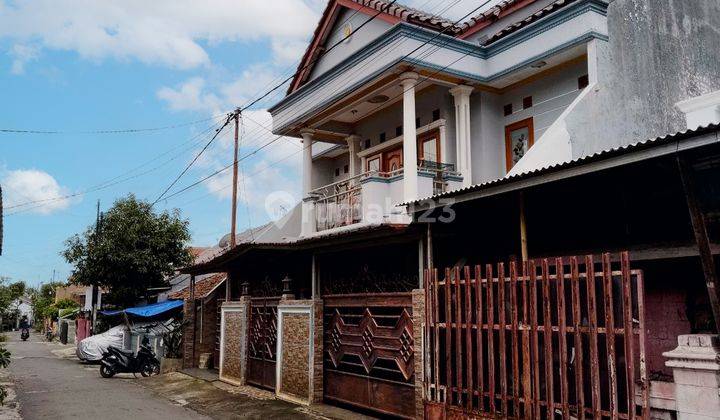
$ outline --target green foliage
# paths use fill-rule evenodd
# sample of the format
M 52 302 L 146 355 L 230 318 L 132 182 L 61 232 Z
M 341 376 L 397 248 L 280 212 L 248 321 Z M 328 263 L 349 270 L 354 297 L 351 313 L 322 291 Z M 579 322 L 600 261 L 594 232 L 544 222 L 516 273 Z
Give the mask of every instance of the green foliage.
M 15 312 L 16 308 L 14 308 L 12 304 L 26 292 L 26 284 L 22 281 L 12 283 L 8 283 L 8 278 L 0 278 L 0 316 L 5 317 L 10 316 Z
M 64 298 L 65 299 L 61 299 L 53 305 L 58 309 L 75 309 L 80 307 L 80 305 L 76 302 L 70 299 Z
M 173 358 L 177 359 L 182 358 L 183 337 L 184 328 L 188 321 L 183 321 L 175 320 L 168 328 L 169 330 L 163 334 L 163 341 L 165 349 L 165 358 Z
M 42 325 L 42 320 L 45 318 L 57 318 L 57 308 L 54 307 L 55 293 L 55 289 L 58 287 L 63 286 L 63 283 L 57 282 L 50 282 L 52 283 L 43 284 L 32 296 L 32 305 L 36 323 L 35 322 L 36 327 Z
M 165 277 L 170 275 L 177 269 L 188 264 L 192 261 L 187 244 L 190 239 L 187 220 L 181 219 L 178 210 L 156 214 L 148 202 L 137 200 L 132 194 L 113 203 L 113 207 L 103 216 L 97 232 L 94 223 L 81 235 L 74 235 L 65 242 L 66 247 L 62 254 L 69 263 L 73 265 L 72 281 L 77 284 L 91 285 L 95 282 L 109 290 L 106 301 L 123 306 L 133 305 L 140 297 L 145 296 L 148 288 L 166 285 Z
M 0 347 L 0 367 L 5 368 L 9 366 L 11 359 L 11 354 L 8 350 L 1 346 Z M 0 386 L 0 405 L 4 405 L 5 398 L 7 397 L 7 392 L 4 387 Z

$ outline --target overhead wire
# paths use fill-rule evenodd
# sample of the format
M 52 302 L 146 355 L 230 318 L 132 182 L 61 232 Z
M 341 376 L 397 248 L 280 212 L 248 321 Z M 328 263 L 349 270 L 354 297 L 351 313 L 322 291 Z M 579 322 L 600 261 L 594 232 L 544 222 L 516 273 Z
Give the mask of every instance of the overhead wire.
M 223 172 L 233 166 L 231 164 L 217 170 L 195 182 L 167 196 L 166 200 L 176 196 Z M 413 54 L 446 32 L 449 27 L 443 30 L 421 44 L 409 53 L 404 55 L 399 61 L 409 58 L 409 56 Z M 244 156 L 242 159 L 243 160 L 255 154 L 283 137 L 281 134 L 272 139 L 254 151 Z M 472 15 L 492 1 L 493 0 L 487 0 L 479 6 L 455 22 L 453 26 Z M 464 54 L 454 61 L 435 72 L 431 74 L 431 76 L 437 74 L 441 71 L 446 69 L 451 65 L 455 63 L 469 54 L 469 52 Z M 422 82 L 429 79 L 429 75 L 415 83 L 414 86 L 415 87 Z M 395 95 L 395 98 L 399 97 L 401 95 Z M 382 105 L 378 105 L 375 109 L 377 109 Z

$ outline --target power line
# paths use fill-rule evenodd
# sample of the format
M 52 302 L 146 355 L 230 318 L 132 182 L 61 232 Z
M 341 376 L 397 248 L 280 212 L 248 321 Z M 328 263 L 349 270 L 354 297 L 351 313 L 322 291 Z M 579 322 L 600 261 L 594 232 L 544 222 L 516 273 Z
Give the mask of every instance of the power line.
M 187 148 L 184 148 L 182 152 L 174 155 L 169 159 L 160 164 L 140 173 L 124 177 L 142 168 L 177 149 L 191 143 L 195 144 L 194 140 L 200 137 L 212 129 L 219 124 L 213 124 L 187 141 L 157 156 L 134 168 L 124 172 L 115 177 L 90 187 L 82 191 L 46 199 L 30 200 L 10 206 L 4 207 L 7 209 L 21 208 L 5 215 L 8 216 L 26 212 L 43 206 L 48 203 L 62 200 L 66 200 L 111 187 L 130 180 L 135 179 L 149 173 L 153 172 L 183 155 Z M 32 204 L 36 206 L 26 207 Z
M 80 130 L 76 131 L 51 130 L 31 129 L 18 129 L 4 128 L 0 129 L 0 133 L 21 134 L 40 134 L 63 135 L 87 135 L 110 134 L 127 134 L 159 131 L 185 127 L 213 120 L 220 115 L 215 115 L 210 117 L 185 123 L 176 124 L 156 127 L 137 128 L 117 129 Z
M 451 26 L 449 26 L 433 36 L 433 37 L 427 40 L 407 54 L 400 59 L 402 60 L 407 58 L 437 38 L 445 33 L 448 29 L 472 15 L 492 1 L 488 0 L 458 20 Z M 221 168 L 197 181 L 167 196 L 166 200 L 176 196 L 229 169 L 234 164 L 231 164 Z M 279 135 L 267 142 L 252 152 L 242 157 L 239 161 L 242 161 L 264 149 L 285 136 Z M 436 74 L 445 69 L 454 63 L 465 57 L 468 53 L 465 54 L 448 65 L 433 73 L 432 75 Z M 266 96 L 280 86 L 277 86 L 262 96 Z M 415 86 L 429 78 L 429 76 L 418 81 Z M 376 17 L 381 13 L 376 13 L 371 19 Z M 251 105 L 259 101 L 258 100 L 251 102 Z M 401 96 L 398 93 L 395 98 Z M 333 47 L 337 46 L 339 44 L 334 44 Z M 428 54 L 426 51 L 423 55 Z M 242 112 L 240 110 L 236 112 Z M 355 32 L 353 31 L 350 35 Z M 326 52 L 330 50 L 329 48 Z
M 212 137 L 205 145 L 196 155 L 192 160 L 170 184 L 151 205 L 151 207 L 153 206 L 164 197 L 164 196 L 180 179 L 192 166 L 201 156 L 214 141 L 223 129 L 229 124 L 231 120 L 237 113 L 229 113 L 224 123 L 220 128 L 216 129 L 215 133 Z
M 321 57 L 325 55 L 337 47 L 370 22 L 390 8 L 397 0 L 392 0 L 383 7 L 376 13 L 348 34 L 334 44 L 329 48 L 325 50 L 315 58 L 305 65 L 299 68 L 298 70 L 271 89 L 259 97 L 255 99 L 248 104 L 241 107 L 240 111 L 250 108 L 268 96 L 281 87 L 286 83 L 291 80 L 317 61 Z

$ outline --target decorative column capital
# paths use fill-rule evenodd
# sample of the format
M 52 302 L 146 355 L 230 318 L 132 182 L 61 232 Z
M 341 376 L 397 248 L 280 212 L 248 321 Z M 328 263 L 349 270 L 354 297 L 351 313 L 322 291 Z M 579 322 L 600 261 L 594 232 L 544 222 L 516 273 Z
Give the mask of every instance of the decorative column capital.
M 299 132 L 302 137 L 303 141 L 308 141 L 308 140 L 312 141 L 314 136 L 316 132 L 314 129 L 307 128 L 303 128 Z
M 450 94 L 457 99 L 458 98 L 467 97 L 471 94 L 474 89 L 472 86 L 466 85 L 457 85 L 449 90 Z
M 347 136 L 345 139 L 349 146 L 354 142 L 356 145 L 362 138 L 361 136 L 356 134 L 354 134 Z
M 412 72 L 405 72 L 399 75 L 400 84 L 404 87 L 406 88 L 410 85 L 415 86 L 415 84 L 419 77 L 418 73 Z

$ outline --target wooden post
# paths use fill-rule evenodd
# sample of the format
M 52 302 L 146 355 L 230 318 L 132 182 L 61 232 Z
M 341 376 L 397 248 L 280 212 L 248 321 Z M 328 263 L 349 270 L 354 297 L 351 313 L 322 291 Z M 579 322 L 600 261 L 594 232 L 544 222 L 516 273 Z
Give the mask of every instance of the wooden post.
M 696 196 L 696 187 L 692 169 L 685 158 L 678 155 L 677 160 L 679 172 L 683 187 L 688 208 L 696 244 L 698 248 L 701 264 L 707 287 L 709 299 L 715 322 L 716 330 L 720 330 L 720 289 L 718 285 L 717 273 L 713 257 L 710 246 L 704 215 Z
M 426 254 L 426 259 L 427 261 L 426 266 L 428 270 L 432 271 L 434 267 L 433 264 L 433 247 L 432 230 L 432 226 L 429 222 L 427 225 Z
M 520 229 L 521 249 L 521 253 L 522 261 L 524 262 L 528 260 L 527 237 L 526 221 L 525 212 L 525 205 L 524 192 L 520 190 L 519 195 L 519 213 Z
M 230 302 L 231 300 L 231 285 L 233 277 L 230 271 L 229 270 L 226 274 L 225 289 L 225 302 Z

